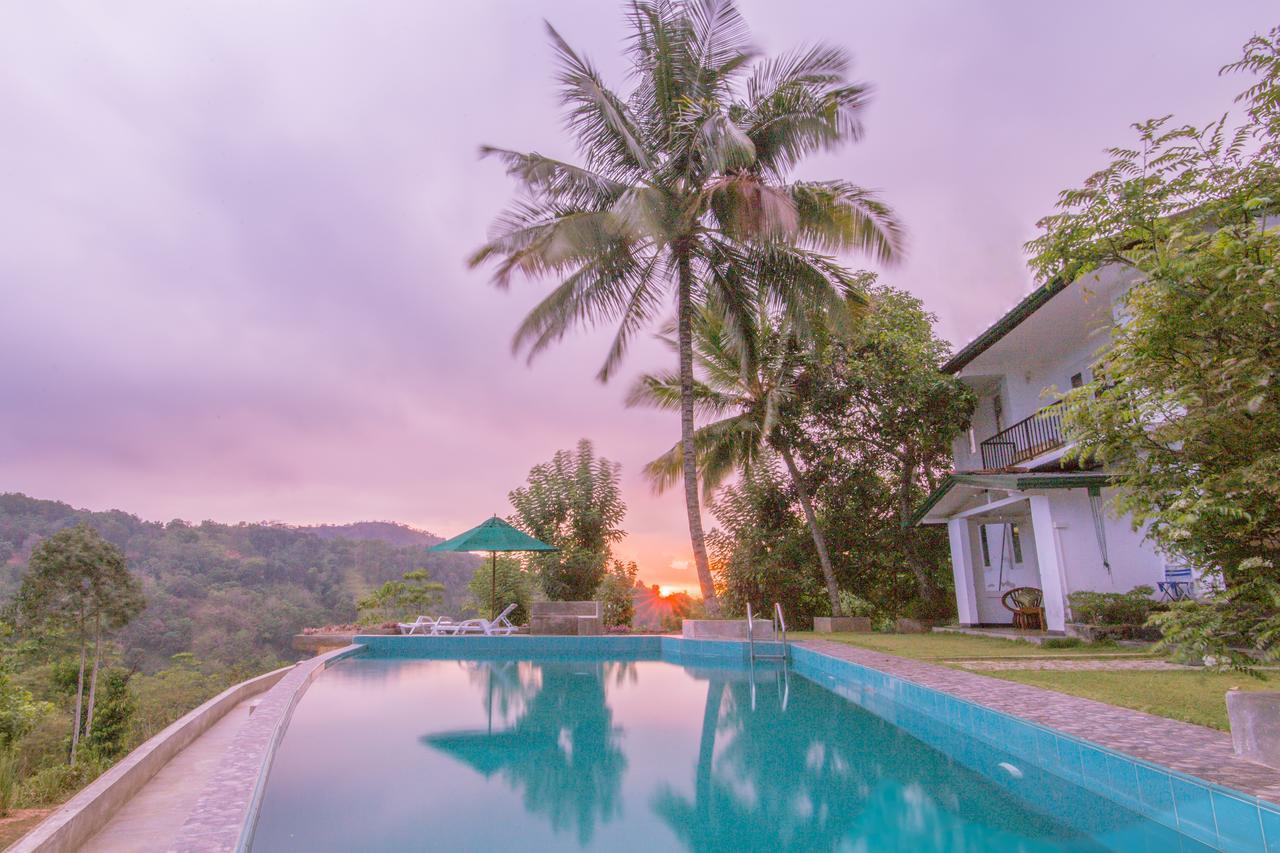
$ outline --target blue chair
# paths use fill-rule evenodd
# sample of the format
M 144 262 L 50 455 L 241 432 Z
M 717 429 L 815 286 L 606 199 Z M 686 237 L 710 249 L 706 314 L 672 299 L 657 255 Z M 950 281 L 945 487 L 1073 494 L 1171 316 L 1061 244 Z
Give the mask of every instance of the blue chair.
M 1172 567 L 1166 566 L 1164 572 L 1165 579 L 1157 584 L 1162 600 L 1176 601 L 1181 600 L 1189 600 L 1194 598 L 1194 576 L 1191 567 Z

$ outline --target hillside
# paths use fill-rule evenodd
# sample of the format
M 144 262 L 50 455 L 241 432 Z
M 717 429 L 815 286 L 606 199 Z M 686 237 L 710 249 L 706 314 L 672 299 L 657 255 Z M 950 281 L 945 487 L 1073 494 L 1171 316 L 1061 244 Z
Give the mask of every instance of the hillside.
M 149 671 L 164 664 L 174 653 L 189 651 L 204 659 L 238 664 L 257 659 L 295 657 L 289 645 L 292 635 L 305 625 L 348 622 L 355 617 L 354 601 L 363 591 L 421 567 L 446 586 L 444 612 L 458 615 L 466 596 L 465 588 L 481 559 L 467 554 L 429 554 L 426 549 L 440 537 L 389 521 L 303 527 L 271 523 L 151 522 L 118 510 L 95 512 L 76 509 L 65 503 L 0 493 L 0 597 L 8 601 L 19 585 L 32 549 L 47 535 L 85 520 L 125 552 L 130 569 L 140 576 L 149 602 L 146 611 L 120 636 L 127 662 Z

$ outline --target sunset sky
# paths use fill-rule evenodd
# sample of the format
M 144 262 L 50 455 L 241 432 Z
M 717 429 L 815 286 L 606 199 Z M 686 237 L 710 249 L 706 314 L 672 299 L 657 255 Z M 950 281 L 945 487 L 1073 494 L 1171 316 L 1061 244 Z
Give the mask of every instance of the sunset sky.
M 631 377 L 670 358 L 648 339 L 634 348 L 623 375 L 606 386 L 594 381 L 611 330 L 577 335 L 529 366 L 509 353 L 510 333 L 549 285 L 527 282 L 503 294 L 463 263 L 513 192 L 499 164 L 477 159 L 482 142 L 572 158 L 557 104 L 543 17 L 625 89 L 622 5 L 604 0 L 440 3 L 405 0 L 175 3 L 158 1 L 103 4 L 9 3 L 0 14 L 0 488 L 95 509 L 119 508 L 153 520 L 328 522 L 393 519 L 448 536 L 509 508 L 506 495 L 533 465 L 584 436 L 623 467 L 629 536 L 618 551 L 639 561 L 646 582 L 694 588 L 682 499 L 650 494 L 639 468 L 679 437 L 674 416 L 622 407 Z M 1021 247 L 1058 193 L 1106 162 L 1104 147 L 1130 142 L 1129 122 L 1166 113 L 1201 122 L 1218 116 L 1245 81 L 1215 76 L 1248 37 L 1277 23 L 1275 2 L 856 2 L 743 0 L 740 5 L 767 54 L 816 39 L 840 44 L 855 54 L 855 77 L 876 85 L 864 143 L 810 161 L 805 177 L 848 179 L 877 189 L 908 225 L 909 258 L 881 279 L 922 297 L 949 341 L 966 343 L 1032 287 Z

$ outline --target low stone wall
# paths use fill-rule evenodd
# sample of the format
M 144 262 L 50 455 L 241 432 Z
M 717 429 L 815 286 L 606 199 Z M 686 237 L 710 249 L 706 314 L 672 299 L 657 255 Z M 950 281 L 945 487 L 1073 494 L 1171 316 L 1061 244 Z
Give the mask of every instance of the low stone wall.
M 233 686 L 185 715 L 137 748 L 59 808 L 7 850 L 8 853 L 57 853 L 76 850 L 107 824 L 114 813 L 140 790 L 165 764 L 246 698 L 268 690 L 282 680 L 293 667 L 285 667 Z
M 544 635 L 595 636 L 603 633 L 602 607 L 600 601 L 544 601 L 532 603 L 530 610 L 530 635 Z
M 850 632 L 857 633 L 868 633 L 872 631 L 872 623 L 870 617 L 814 617 L 814 631 L 818 633 Z
M 717 620 L 710 619 L 704 620 L 683 619 L 682 624 L 682 636 L 687 639 L 729 640 L 746 641 L 748 637 L 748 620 L 733 620 L 729 619 Z M 758 619 L 754 621 L 754 640 L 773 641 L 776 636 L 774 625 L 771 620 Z

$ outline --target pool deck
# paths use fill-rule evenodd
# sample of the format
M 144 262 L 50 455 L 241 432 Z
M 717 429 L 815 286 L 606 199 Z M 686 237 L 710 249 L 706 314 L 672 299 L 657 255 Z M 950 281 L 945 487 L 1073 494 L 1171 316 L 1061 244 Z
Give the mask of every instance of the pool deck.
M 1219 731 L 1060 693 L 827 640 L 802 640 L 795 645 L 892 675 L 1079 738 L 1222 785 L 1280 805 L 1280 771 L 1236 757 L 1230 735 Z
M 80 848 L 81 853 L 154 853 L 171 849 L 177 835 L 217 769 L 226 750 L 249 717 L 249 706 L 258 700 L 256 696 L 244 700 L 172 759 L 110 819 L 106 826 Z

